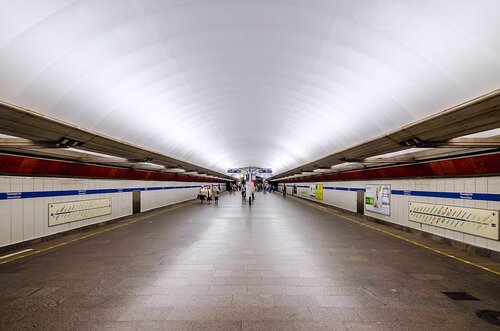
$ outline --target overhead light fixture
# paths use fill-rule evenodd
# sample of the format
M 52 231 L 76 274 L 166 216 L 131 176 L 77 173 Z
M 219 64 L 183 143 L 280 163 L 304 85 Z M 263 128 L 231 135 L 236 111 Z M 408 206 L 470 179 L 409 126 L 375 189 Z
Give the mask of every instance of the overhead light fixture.
M 500 128 L 496 128 L 496 129 L 489 130 L 480 132 L 473 134 L 460 137 L 458 138 L 486 138 L 498 136 L 500 135 Z
M 20 137 L 13 136 L 2 134 L 0 132 L 0 139 L 9 139 L 14 138 L 18 138 Z
M 329 172 L 332 170 L 329 168 L 317 168 L 319 169 L 314 169 L 313 172 L 316 173 L 320 173 Z
M 163 169 L 164 167 L 163 165 L 155 164 L 156 163 L 144 162 L 139 162 L 136 164 L 140 167 L 150 168 L 157 169 Z
M 82 143 L 77 141 L 66 138 L 60 138 L 56 143 L 56 147 L 64 148 L 71 147 L 75 147 L 81 145 Z
M 185 170 L 181 168 L 167 168 L 163 170 L 164 172 L 175 173 L 180 173 L 185 172 Z
M 372 158 L 387 158 L 401 156 L 427 150 L 430 150 L 431 148 L 414 147 L 412 148 L 406 149 L 395 152 L 388 153 L 375 156 L 371 157 Z
M 111 155 L 97 152 L 85 150 L 77 148 L 70 147 L 66 149 L 68 150 L 68 151 L 80 153 L 94 156 L 99 157 L 108 158 L 123 159 L 125 162 L 126 160 L 126 159 Z
M 360 164 L 357 162 L 343 162 L 345 163 L 338 164 L 331 167 L 330 169 L 336 169 L 350 166 Z
M 416 138 L 412 138 L 403 142 L 402 144 L 408 146 L 418 146 L 423 144 L 423 142 L 419 139 L 415 137 Z

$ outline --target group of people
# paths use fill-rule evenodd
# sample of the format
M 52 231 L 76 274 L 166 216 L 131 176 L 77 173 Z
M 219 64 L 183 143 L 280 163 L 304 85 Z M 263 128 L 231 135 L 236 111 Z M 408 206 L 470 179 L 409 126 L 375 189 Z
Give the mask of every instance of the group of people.
M 219 194 L 220 192 L 219 187 L 214 185 L 209 185 L 211 186 L 201 186 L 198 196 L 198 198 L 203 204 L 205 200 L 209 203 L 211 203 L 213 199 L 214 203 L 218 203 Z
M 293 196 L 297 194 L 297 186 L 295 183 L 292 187 L 291 194 Z M 282 193 L 285 198 L 287 194 L 287 188 L 286 184 L 284 184 Z
M 257 191 L 260 192 L 264 192 L 264 193 L 268 192 L 272 192 L 274 186 L 269 183 L 259 183 L 257 187 Z
M 232 183 L 231 185 L 230 183 L 229 190 L 228 188 L 230 194 L 232 194 L 236 193 L 236 191 L 241 189 L 241 186 L 239 186 L 234 183 Z
M 263 192 L 265 193 L 274 191 L 278 190 L 276 189 L 278 188 L 269 183 L 257 183 L 257 186 L 253 185 L 253 182 L 238 182 L 237 184 L 235 183 L 231 184 L 228 188 L 229 194 L 233 194 L 239 191 L 239 192 L 243 192 L 248 190 L 249 189 L 253 191 L 254 192 Z

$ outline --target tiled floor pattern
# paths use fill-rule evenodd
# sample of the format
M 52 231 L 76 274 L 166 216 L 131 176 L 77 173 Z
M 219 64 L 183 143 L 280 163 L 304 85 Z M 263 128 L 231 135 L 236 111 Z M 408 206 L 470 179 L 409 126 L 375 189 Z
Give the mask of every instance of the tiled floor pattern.
M 496 330 L 473 314 L 477 308 L 500 310 L 500 277 L 390 237 L 363 228 L 294 200 L 276 195 L 259 193 L 253 206 L 243 203 L 238 195 L 223 195 L 219 205 L 194 204 L 103 233 L 22 262 L 0 266 L 0 330 L 32 329 L 55 330 L 366 330 Z M 453 301 L 440 291 L 465 291 L 477 297 L 481 301 Z

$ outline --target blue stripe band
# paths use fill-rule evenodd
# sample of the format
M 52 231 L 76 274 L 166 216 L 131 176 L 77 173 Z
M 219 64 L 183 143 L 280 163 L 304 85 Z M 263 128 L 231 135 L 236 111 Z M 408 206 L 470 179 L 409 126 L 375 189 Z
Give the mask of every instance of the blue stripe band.
M 162 190 L 183 189 L 198 188 L 202 185 L 192 185 L 190 186 L 176 186 L 154 187 L 125 188 L 105 189 L 74 190 L 46 191 L 18 192 L 8 192 L 0 193 L 0 200 L 21 199 L 33 198 L 52 197 L 83 195 L 106 194 L 119 193 L 123 193 L 135 191 L 151 191 Z
M 450 192 L 423 191 L 403 190 L 391 190 L 391 194 L 396 195 L 410 196 L 429 197 L 439 198 L 456 199 L 468 200 L 491 201 L 500 201 L 500 194 L 482 193 L 472 193 Z M 367 191 L 363 188 L 350 188 L 344 187 L 324 186 L 323 189 L 326 190 L 351 191 Z M 297 186 L 297 187 L 304 188 L 310 188 L 306 185 Z M 293 185 L 287 185 L 287 187 L 293 187 Z
M 493 201 L 500 201 L 500 194 L 480 193 L 471 193 L 449 192 L 444 192 L 422 191 L 400 190 L 391 190 L 391 194 L 398 195 L 410 196 L 433 197 L 439 198 L 460 199 L 470 200 Z

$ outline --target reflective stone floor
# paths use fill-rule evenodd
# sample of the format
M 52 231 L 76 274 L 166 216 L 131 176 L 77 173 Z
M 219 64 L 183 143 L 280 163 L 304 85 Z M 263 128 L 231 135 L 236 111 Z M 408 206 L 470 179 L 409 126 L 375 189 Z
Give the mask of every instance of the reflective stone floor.
M 478 308 L 500 309 L 500 294 L 499 277 L 402 241 L 353 224 L 295 200 L 277 195 L 258 193 L 254 205 L 243 204 L 238 195 L 223 195 L 218 206 L 194 203 L 154 217 L 112 230 L 18 263 L 12 263 L 0 267 L 0 329 L 87 330 L 394 330 L 492 330 L 496 328 L 477 318 L 473 312 Z M 440 291 L 466 291 L 481 301 L 453 301 Z

